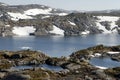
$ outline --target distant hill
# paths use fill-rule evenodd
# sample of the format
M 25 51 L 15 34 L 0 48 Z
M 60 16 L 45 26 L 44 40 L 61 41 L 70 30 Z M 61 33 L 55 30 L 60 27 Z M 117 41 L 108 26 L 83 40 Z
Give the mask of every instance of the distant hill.
M 120 23 L 120 19 L 119 21 L 120 15 L 120 10 L 115 10 L 97 11 L 84 12 L 72 11 L 68 11 L 61 9 L 52 8 L 47 6 L 35 4 L 23 5 L 9 5 L 2 3 L 0 3 L 0 36 L 24 36 L 33 35 L 37 36 L 44 35 L 82 35 L 90 34 L 107 33 L 120 33 L 120 27 L 119 29 Z

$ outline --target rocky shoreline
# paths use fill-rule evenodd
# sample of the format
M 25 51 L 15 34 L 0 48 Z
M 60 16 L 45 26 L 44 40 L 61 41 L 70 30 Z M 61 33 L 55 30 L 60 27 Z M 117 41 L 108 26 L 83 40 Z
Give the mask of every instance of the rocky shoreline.
M 97 46 L 91 47 L 83 50 L 77 51 L 73 53 L 69 56 L 67 57 L 63 57 L 63 56 L 59 58 L 55 57 L 50 57 L 41 52 L 29 50 L 13 51 L 0 51 L 0 80 L 119 80 L 120 78 L 120 67 L 110 68 L 106 69 L 102 69 L 93 65 L 89 63 L 90 59 L 94 57 L 109 57 L 113 60 L 118 61 L 120 61 L 120 46 L 112 46 L 108 47 L 108 46 L 99 45 Z M 38 66 L 42 64 L 44 64 L 52 66 L 58 66 L 62 68 L 64 68 L 63 69 L 59 71 L 55 71 L 46 69 L 44 67 L 40 67 Z M 25 68 L 16 70 L 10 67 L 15 67 L 17 66 L 32 66 L 32 68 L 26 69 Z

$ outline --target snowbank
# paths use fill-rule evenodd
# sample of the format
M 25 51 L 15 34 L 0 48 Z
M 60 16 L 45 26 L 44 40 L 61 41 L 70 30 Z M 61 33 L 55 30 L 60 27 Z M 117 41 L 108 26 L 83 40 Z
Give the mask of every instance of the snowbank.
M 81 31 L 81 35 L 85 35 L 90 33 L 91 32 L 86 30 L 82 32 Z
M 60 35 L 64 35 L 64 30 L 63 30 L 59 28 L 54 25 L 53 26 L 53 30 L 48 32 L 50 33 Z
M 96 66 L 94 66 L 100 69 L 108 69 L 108 67 Z
M 120 52 L 107 52 L 107 53 L 112 55 L 113 54 L 120 54 Z
M 71 25 L 75 26 L 76 24 L 70 21 L 68 21 Z
M 55 15 L 64 16 L 68 15 L 68 13 L 58 13 Z
M 102 55 L 99 53 L 95 53 L 94 56 L 96 57 L 100 57 Z
M 24 14 L 18 13 L 9 12 L 7 13 L 11 16 L 11 20 L 18 21 L 20 19 L 34 19 L 32 17 Z
M 34 33 L 36 29 L 32 26 L 19 27 L 16 26 L 15 28 L 14 26 L 12 31 L 15 35 L 22 36 L 29 36 L 30 33 Z

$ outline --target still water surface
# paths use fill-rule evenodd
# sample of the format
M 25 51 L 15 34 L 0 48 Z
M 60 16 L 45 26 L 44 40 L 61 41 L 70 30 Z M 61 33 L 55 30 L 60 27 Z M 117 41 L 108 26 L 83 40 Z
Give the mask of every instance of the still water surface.
M 90 61 L 91 64 L 95 66 L 98 66 L 108 68 L 120 67 L 120 62 L 115 61 L 109 58 L 109 57 L 102 58 L 94 57 L 96 58 L 92 58 Z
M 103 44 L 109 46 L 120 45 L 120 35 L 116 34 L 98 34 L 96 35 L 79 36 L 64 36 L 66 37 L 62 36 L 43 36 L 37 37 L 33 36 L 27 37 L 0 37 L 0 50 L 14 50 L 14 51 L 23 49 L 24 48 L 29 48 L 33 50 L 39 50 L 45 53 L 50 56 L 58 57 L 63 56 L 67 56 L 71 54 L 72 52 L 82 49 L 86 48 L 100 44 Z

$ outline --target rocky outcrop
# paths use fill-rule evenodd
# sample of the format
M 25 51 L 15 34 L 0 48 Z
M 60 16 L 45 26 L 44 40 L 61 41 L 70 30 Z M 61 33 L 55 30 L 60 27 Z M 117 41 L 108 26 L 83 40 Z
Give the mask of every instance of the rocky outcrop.
M 73 53 L 68 57 L 59 57 L 61 58 L 54 57 L 50 57 L 46 55 L 41 52 L 33 51 L 29 50 L 15 51 L 0 51 L 0 76 L 1 80 L 9 80 L 13 79 L 14 80 L 18 79 L 23 80 L 44 80 L 81 80 L 116 80 L 120 78 L 119 75 L 119 67 L 113 68 L 103 69 L 94 66 L 89 63 L 90 59 L 94 57 L 106 57 L 115 58 L 113 57 L 119 58 L 120 52 L 120 46 L 109 46 L 100 45 L 92 47 L 83 50 L 77 51 Z M 61 71 L 57 71 L 57 72 L 52 70 L 48 70 L 43 67 L 38 66 L 41 64 L 45 64 L 53 66 L 59 66 L 63 68 Z M 24 69 L 24 66 L 23 69 L 19 69 L 17 70 L 11 67 L 20 66 L 21 64 L 21 66 L 25 65 L 29 66 L 33 66 L 32 68 Z
M 27 50 L 22 50 L 24 51 L 10 52 L 6 51 L 2 51 L 0 55 L 0 57 L 1 61 L 0 66 L 1 64 L 0 69 L 6 68 L 4 69 L 8 68 L 7 69 L 11 67 L 12 66 L 28 65 L 36 65 L 45 63 L 45 60 L 50 57 L 40 52 Z

